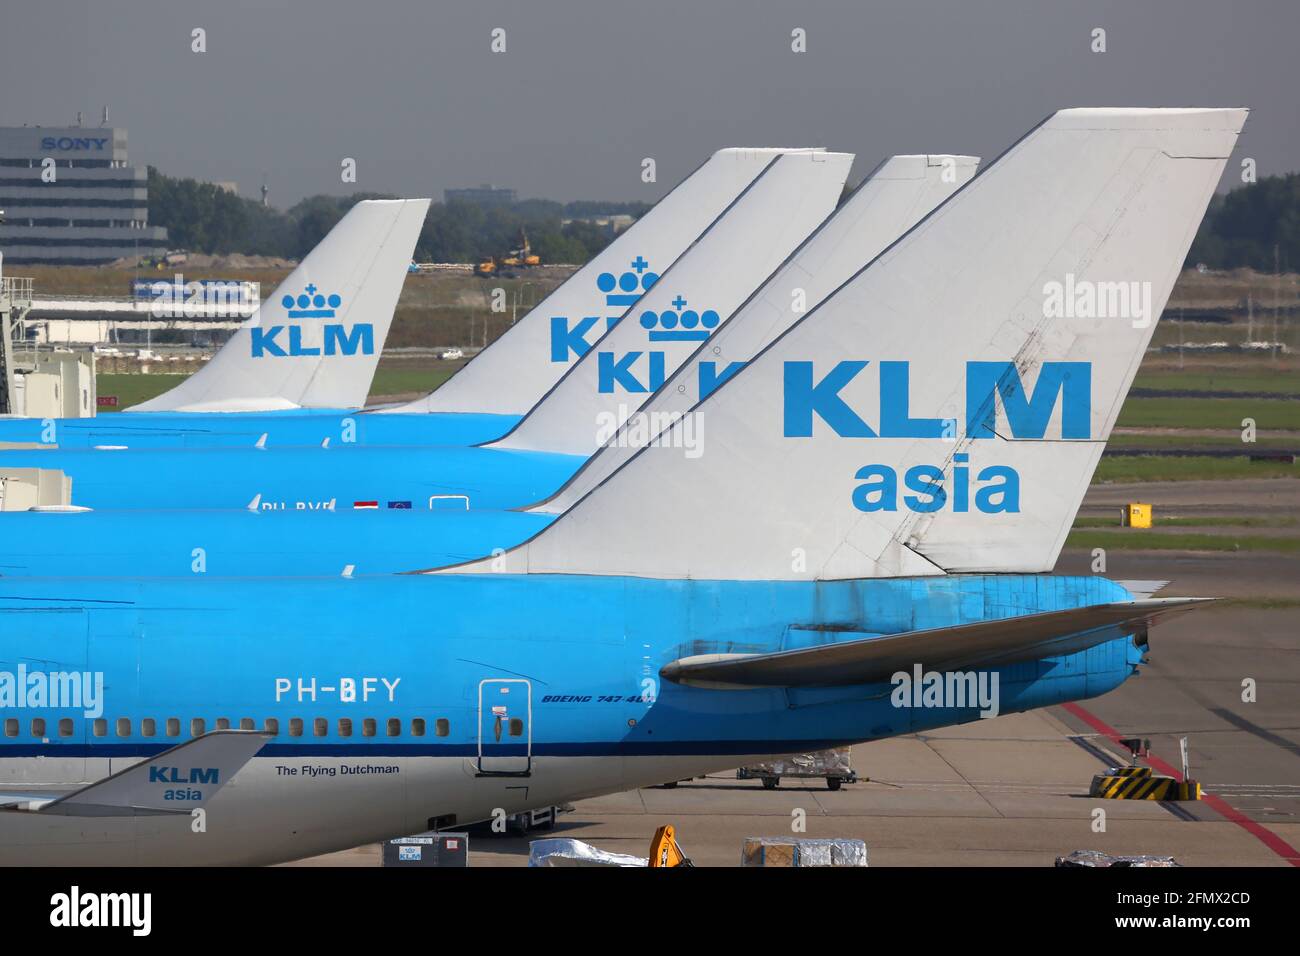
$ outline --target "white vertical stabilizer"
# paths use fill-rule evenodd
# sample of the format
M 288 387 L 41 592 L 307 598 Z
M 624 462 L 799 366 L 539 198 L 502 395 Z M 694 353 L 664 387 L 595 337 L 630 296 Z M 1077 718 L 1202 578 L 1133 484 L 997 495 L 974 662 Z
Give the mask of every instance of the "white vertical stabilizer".
M 661 275 L 691 246 L 774 161 L 789 150 L 782 148 L 728 148 L 719 150 L 624 232 L 429 396 L 383 412 L 471 412 L 522 415 L 532 408 L 630 307 L 643 292 L 644 277 Z
M 167 392 L 128 411 L 199 411 L 204 412 L 263 411 L 299 408 L 359 408 L 365 403 L 430 201 L 426 199 L 407 200 L 367 200 L 356 203 L 203 368 Z
M 700 401 L 701 397 L 736 372 L 801 317 L 816 306 L 972 177 L 978 167 L 978 157 L 956 155 L 899 155 L 884 161 L 726 324 L 665 382 L 655 395 L 552 498 L 530 510 L 554 514 L 565 511 Z M 702 447 L 709 437 L 701 431 L 690 434 L 692 443 Z
M 789 152 L 763 171 L 726 212 L 668 269 L 660 275 L 628 314 L 582 357 L 511 432 L 490 447 L 592 455 L 604 442 L 601 436 L 611 420 L 636 410 L 700 347 L 727 325 L 730 318 L 798 246 L 827 218 L 837 204 L 854 157 L 851 153 Z
M 535 538 L 497 558 L 458 569 L 731 579 L 826 579 L 975 572 L 1043 572 L 1051 570 L 1202 216 L 1247 115 L 1243 109 L 1073 109 L 1050 117 L 694 408 L 708 426 L 702 455 L 690 458 L 669 442 L 643 449 Z

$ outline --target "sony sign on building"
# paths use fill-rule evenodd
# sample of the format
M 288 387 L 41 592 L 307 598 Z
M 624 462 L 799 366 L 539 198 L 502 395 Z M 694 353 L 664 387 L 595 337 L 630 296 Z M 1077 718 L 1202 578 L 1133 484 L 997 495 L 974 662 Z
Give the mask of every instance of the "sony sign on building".
M 166 247 L 166 229 L 147 225 L 147 169 L 127 165 L 127 130 L 118 128 L 4 127 L 0 129 L 0 208 L 5 214 L 0 226 L 0 251 L 7 263 L 72 264 L 100 264 L 126 257 L 154 255 Z

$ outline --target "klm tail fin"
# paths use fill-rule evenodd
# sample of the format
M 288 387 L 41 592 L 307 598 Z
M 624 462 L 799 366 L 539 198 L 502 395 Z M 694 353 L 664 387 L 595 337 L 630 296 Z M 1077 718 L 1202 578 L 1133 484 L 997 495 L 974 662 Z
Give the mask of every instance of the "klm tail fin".
M 641 409 L 626 421 L 612 416 L 605 433 L 597 437 L 610 439 L 555 496 L 530 510 L 554 514 L 563 513 L 726 379 L 738 372 L 747 362 L 975 175 L 979 158 L 959 155 L 898 155 L 885 160 L 752 297 L 739 312 L 693 354 Z M 705 442 L 704 434 L 692 434 L 692 441 Z
M 357 408 L 364 405 L 429 204 L 428 200 L 366 200 L 355 204 L 203 369 L 162 395 L 134 407 L 129 411 L 262 411 L 298 408 Z
M 691 247 L 776 160 L 792 150 L 773 148 L 729 148 L 718 151 L 629 228 L 430 396 L 386 412 L 483 412 L 516 415 L 526 414 L 668 268 Z M 821 150 L 799 150 L 807 155 Z
M 683 362 L 711 339 L 795 249 L 827 218 L 840 198 L 854 155 L 804 150 L 779 156 L 673 265 L 660 275 L 626 316 L 611 329 L 495 447 L 591 455 L 601 446 L 601 422 L 626 410 L 637 410 Z
M 701 454 L 689 458 L 676 443 L 682 421 L 634 457 L 533 540 L 497 558 L 493 567 L 521 571 L 735 579 L 824 579 L 976 572 L 1042 572 L 1052 569 L 1112 426 L 1247 113 L 1241 109 L 1075 109 L 1050 117 L 692 410 L 708 427 Z

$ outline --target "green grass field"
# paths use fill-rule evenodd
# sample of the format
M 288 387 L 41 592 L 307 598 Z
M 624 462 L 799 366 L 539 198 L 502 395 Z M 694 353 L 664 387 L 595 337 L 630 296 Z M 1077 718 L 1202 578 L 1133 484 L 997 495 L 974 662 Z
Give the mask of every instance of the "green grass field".
M 1187 517 L 1161 517 L 1156 522 L 1159 527 L 1244 527 L 1251 528 L 1264 527 L 1268 528 L 1293 527 L 1297 524 L 1297 519 L 1286 519 L 1275 517 L 1205 516 L 1191 516 Z M 1088 517 L 1077 517 L 1073 526 L 1075 530 L 1084 529 L 1106 528 L 1113 529 L 1119 527 L 1118 518 Z
M 1112 531 L 1086 530 L 1074 530 L 1067 536 L 1066 547 L 1090 550 L 1096 548 L 1116 550 L 1201 551 L 1258 551 L 1284 553 L 1300 553 L 1300 538 L 1280 538 L 1245 535 L 1211 535 L 1190 533 L 1170 535 L 1156 535 L 1147 533 L 1141 529 L 1116 529 Z
M 1300 449 L 1300 438 L 1256 436 L 1255 443 L 1243 443 L 1239 429 L 1226 434 L 1212 436 L 1196 434 L 1112 434 L 1107 444 L 1112 449 L 1132 448 L 1153 449 L 1171 449 L 1193 451 L 1201 449 L 1214 450 L 1232 449 L 1246 455 L 1259 451 L 1274 449 Z
M 1226 391 L 1282 393 L 1300 395 L 1300 377 L 1293 373 L 1244 368 L 1240 369 L 1216 369 L 1208 371 L 1188 371 L 1160 370 L 1140 371 L 1134 382 L 1133 388 L 1172 389 L 1182 389 L 1196 391 Z
M 1242 419 L 1253 418 L 1258 435 L 1264 436 L 1268 430 L 1300 430 L 1300 402 L 1275 399 L 1129 398 L 1124 404 L 1117 423 L 1120 427 L 1242 430 Z
M 117 411 L 152 398 L 176 386 L 185 376 L 177 374 L 100 374 L 96 377 L 99 397 L 116 396 L 118 400 L 117 408 L 105 407 L 100 412 Z M 457 366 L 449 364 L 447 368 L 380 368 L 375 375 L 371 395 L 393 395 L 414 392 L 431 392 L 448 379 Z
M 1249 478 L 1300 478 L 1300 466 L 1274 462 L 1253 462 L 1245 457 L 1223 458 L 1159 456 L 1137 457 L 1102 457 L 1094 476 L 1093 482 L 1133 482 L 1211 480 L 1227 480 Z

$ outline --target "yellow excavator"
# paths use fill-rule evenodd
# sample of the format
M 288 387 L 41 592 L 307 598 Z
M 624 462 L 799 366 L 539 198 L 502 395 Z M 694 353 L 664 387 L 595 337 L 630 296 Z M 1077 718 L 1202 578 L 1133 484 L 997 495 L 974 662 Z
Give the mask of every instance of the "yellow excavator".
M 475 267 L 475 275 L 482 277 L 490 277 L 499 273 L 510 278 L 514 270 L 532 268 L 541 265 L 540 257 L 532 251 L 525 229 L 521 227 L 519 235 L 519 245 L 503 257 L 485 257 Z

